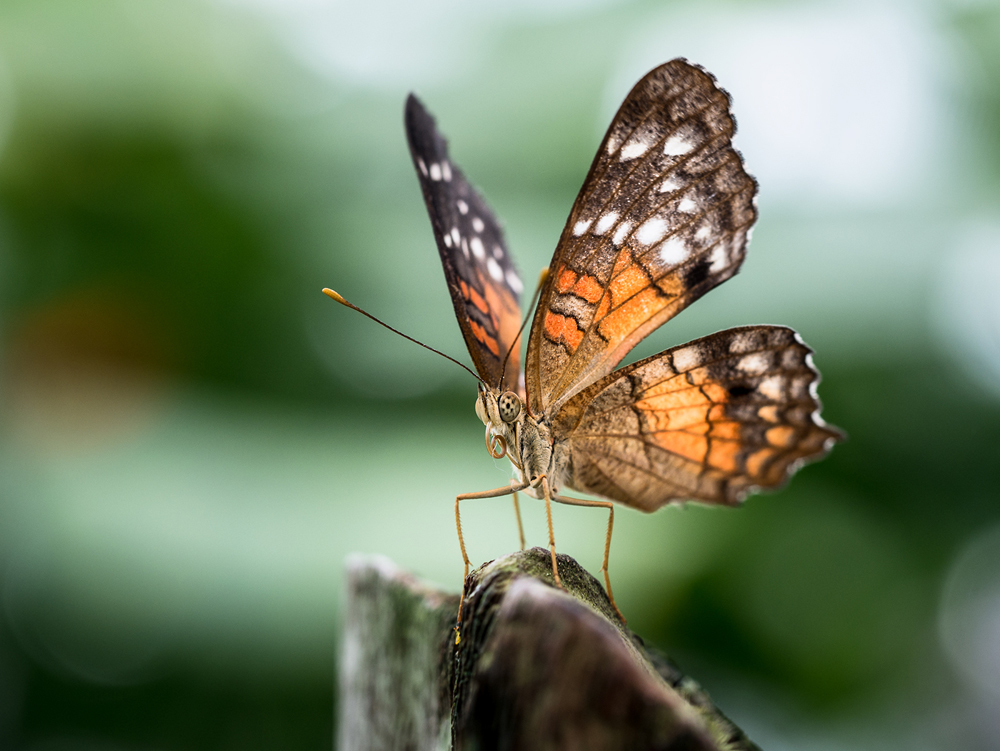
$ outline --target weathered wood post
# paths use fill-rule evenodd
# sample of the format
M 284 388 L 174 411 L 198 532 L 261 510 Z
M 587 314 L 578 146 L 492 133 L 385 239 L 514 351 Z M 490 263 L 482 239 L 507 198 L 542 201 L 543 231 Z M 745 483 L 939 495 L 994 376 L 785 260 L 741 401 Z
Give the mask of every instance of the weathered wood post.
M 460 644 L 454 639 L 458 597 L 430 589 L 383 558 L 351 558 L 348 563 L 348 603 L 340 666 L 340 708 L 339 743 L 341 751 L 379 751 L 449 749 L 656 749 L 676 751 L 757 749 L 740 730 L 715 709 L 704 692 L 666 660 L 647 650 L 641 640 L 620 623 L 599 583 L 570 557 L 559 555 L 559 571 L 565 590 L 554 587 L 548 550 L 533 548 L 486 563 L 467 577 Z

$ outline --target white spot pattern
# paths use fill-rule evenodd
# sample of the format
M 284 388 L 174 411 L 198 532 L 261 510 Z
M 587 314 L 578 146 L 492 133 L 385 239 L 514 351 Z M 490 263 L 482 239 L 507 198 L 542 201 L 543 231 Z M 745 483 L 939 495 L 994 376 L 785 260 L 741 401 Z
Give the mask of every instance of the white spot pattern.
M 694 213 L 697 209 L 697 203 L 689 197 L 684 197 L 679 203 L 677 207 L 679 211 L 687 213 Z
M 484 229 L 484 223 L 481 218 L 477 217 L 473 217 L 472 221 L 473 229 L 478 233 L 482 233 Z
M 649 144 L 644 141 L 631 141 L 622 148 L 620 154 L 620 161 L 627 161 L 643 155 L 649 149 Z
M 469 209 L 468 205 L 463 199 L 458 199 L 456 202 L 457 207 L 462 215 L 468 214 Z
M 444 181 L 451 181 L 452 175 L 449 162 L 445 161 L 442 164 L 442 173 Z
M 742 358 L 737 365 L 737 368 L 748 375 L 759 375 L 765 372 L 769 366 L 769 359 L 766 353 L 760 352 L 756 352 L 747 355 Z
M 697 347 L 693 346 L 687 346 L 673 352 L 672 357 L 675 370 L 679 373 L 684 373 L 698 366 L 702 359 Z
M 485 248 L 479 237 L 473 237 L 469 242 L 470 248 L 477 259 L 482 260 L 486 257 Z
M 599 236 L 605 233 L 614 225 L 617 220 L 619 215 L 615 212 L 611 212 L 611 213 L 603 215 L 596 225 L 593 233 Z
M 428 175 L 428 171 L 426 165 L 422 159 L 422 158 L 418 157 L 417 162 L 418 162 L 418 166 L 421 172 L 425 177 Z
M 440 181 L 442 178 L 442 173 L 441 166 L 437 163 L 432 163 L 429 168 L 429 175 L 431 180 L 436 181 Z
M 631 222 L 626 221 L 619 225 L 613 236 L 613 243 L 617 246 L 621 245 L 632 226 Z
M 688 153 L 692 150 L 694 145 L 680 135 L 672 135 L 664 144 L 663 153 L 668 156 L 681 156 Z
M 661 262 L 668 266 L 679 264 L 686 260 L 689 256 L 690 252 L 683 240 L 677 237 L 672 237 L 661 244 L 659 251 L 659 258 Z
M 672 178 L 668 178 L 662 182 L 659 188 L 660 193 L 672 192 L 678 190 L 681 186 Z
M 487 261 L 487 267 L 490 274 L 493 279 L 498 282 L 503 281 L 504 277 L 503 271 L 501 267 L 494 258 L 489 258 Z
M 640 226 L 635 235 L 636 240 L 643 245 L 650 245 L 661 240 L 666 233 L 667 227 L 667 222 L 663 219 L 659 217 L 653 217 Z
M 757 391 L 772 401 L 782 401 L 784 395 L 783 380 L 780 375 L 772 375 L 762 380 L 757 386 Z
M 730 353 L 738 354 L 747 352 L 754 344 L 754 338 L 752 334 L 744 332 L 734 336 L 730 342 L 729 349 Z
M 712 252 L 710 258 L 711 263 L 710 264 L 709 271 L 714 273 L 722 270 L 729 262 L 726 244 L 724 242 L 717 245 Z
M 520 294 L 523 289 L 523 285 L 519 277 L 511 270 L 507 270 L 505 277 L 508 285 L 515 293 Z
M 456 247 L 461 242 L 461 238 L 460 233 L 457 227 L 453 227 L 450 234 Z
M 574 236 L 579 236 L 585 233 L 591 224 L 591 220 L 580 220 L 574 224 L 573 232 Z

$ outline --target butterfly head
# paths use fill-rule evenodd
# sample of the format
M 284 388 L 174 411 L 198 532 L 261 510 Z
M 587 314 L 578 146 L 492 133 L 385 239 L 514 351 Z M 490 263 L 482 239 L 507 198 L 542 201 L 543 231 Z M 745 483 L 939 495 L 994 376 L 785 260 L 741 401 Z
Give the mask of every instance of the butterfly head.
M 500 392 L 497 388 L 489 389 L 480 385 L 475 408 L 477 415 L 486 427 L 486 442 L 488 450 L 492 457 L 497 459 L 507 455 L 511 446 L 515 445 L 516 425 L 525 412 L 523 402 L 517 394 L 511 391 Z

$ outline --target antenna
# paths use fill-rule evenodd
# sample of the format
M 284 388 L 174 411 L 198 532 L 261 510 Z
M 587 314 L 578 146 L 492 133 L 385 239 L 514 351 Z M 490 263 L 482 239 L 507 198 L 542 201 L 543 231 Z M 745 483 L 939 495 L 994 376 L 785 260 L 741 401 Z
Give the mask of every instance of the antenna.
M 502 392 L 506 370 L 506 365 L 512 352 L 518 345 L 519 339 L 530 317 L 535 309 L 535 305 L 542 289 L 549 275 L 549 267 L 544 267 L 541 272 L 533 296 L 521 325 L 503 360 L 500 372 L 501 372 L 500 389 Z
M 458 365 L 468 372 L 485 386 L 489 388 L 487 384 L 474 372 L 464 364 L 445 354 L 399 331 L 357 306 L 348 301 L 335 291 L 325 287 L 322 292 L 337 302 L 349 308 L 358 312 L 389 330 L 414 343 L 428 350 L 437 354 Z

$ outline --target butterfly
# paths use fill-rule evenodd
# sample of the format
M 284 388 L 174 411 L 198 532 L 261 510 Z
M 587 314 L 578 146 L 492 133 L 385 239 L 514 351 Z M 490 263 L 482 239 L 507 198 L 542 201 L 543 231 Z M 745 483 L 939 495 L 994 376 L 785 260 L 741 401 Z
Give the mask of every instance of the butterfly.
M 735 505 L 753 490 L 779 487 L 805 462 L 823 457 L 843 434 L 822 420 L 812 353 L 795 331 L 783 326 L 760 325 L 728 329 L 615 369 L 640 340 L 740 269 L 755 219 L 757 185 L 730 142 L 736 130 L 728 95 L 707 71 L 680 58 L 649 71 L 630 91 L 608 129 L 570 213 L 547 271 L 542 274 L 522 372 L 519 354 L 522 280 L 513 264 L 497 216 L 449 156 L 447 142 L 420 101 L 411 93 L 405 105 L 405 129 L 458 322 L 480 381 L 475 407 L 491 457 L 510 459 L 514 478 L 508 486 L 456 496 L 456 525 L 467 577 L 471 563 L 463 539 L 459 508 L 462 501 L 513 494 L 524 548 L 517 492 L 545 501 L 553 575 L 559 585 L 551 511 L 551 502 L 605 508 L 609 513 L 602 570 L 609 599 L 615 608 L 608 568 L 615 502 L 649 513 L 672 501 Z M 563 495 L 568 490 L 603 499 L 587 500 Z

